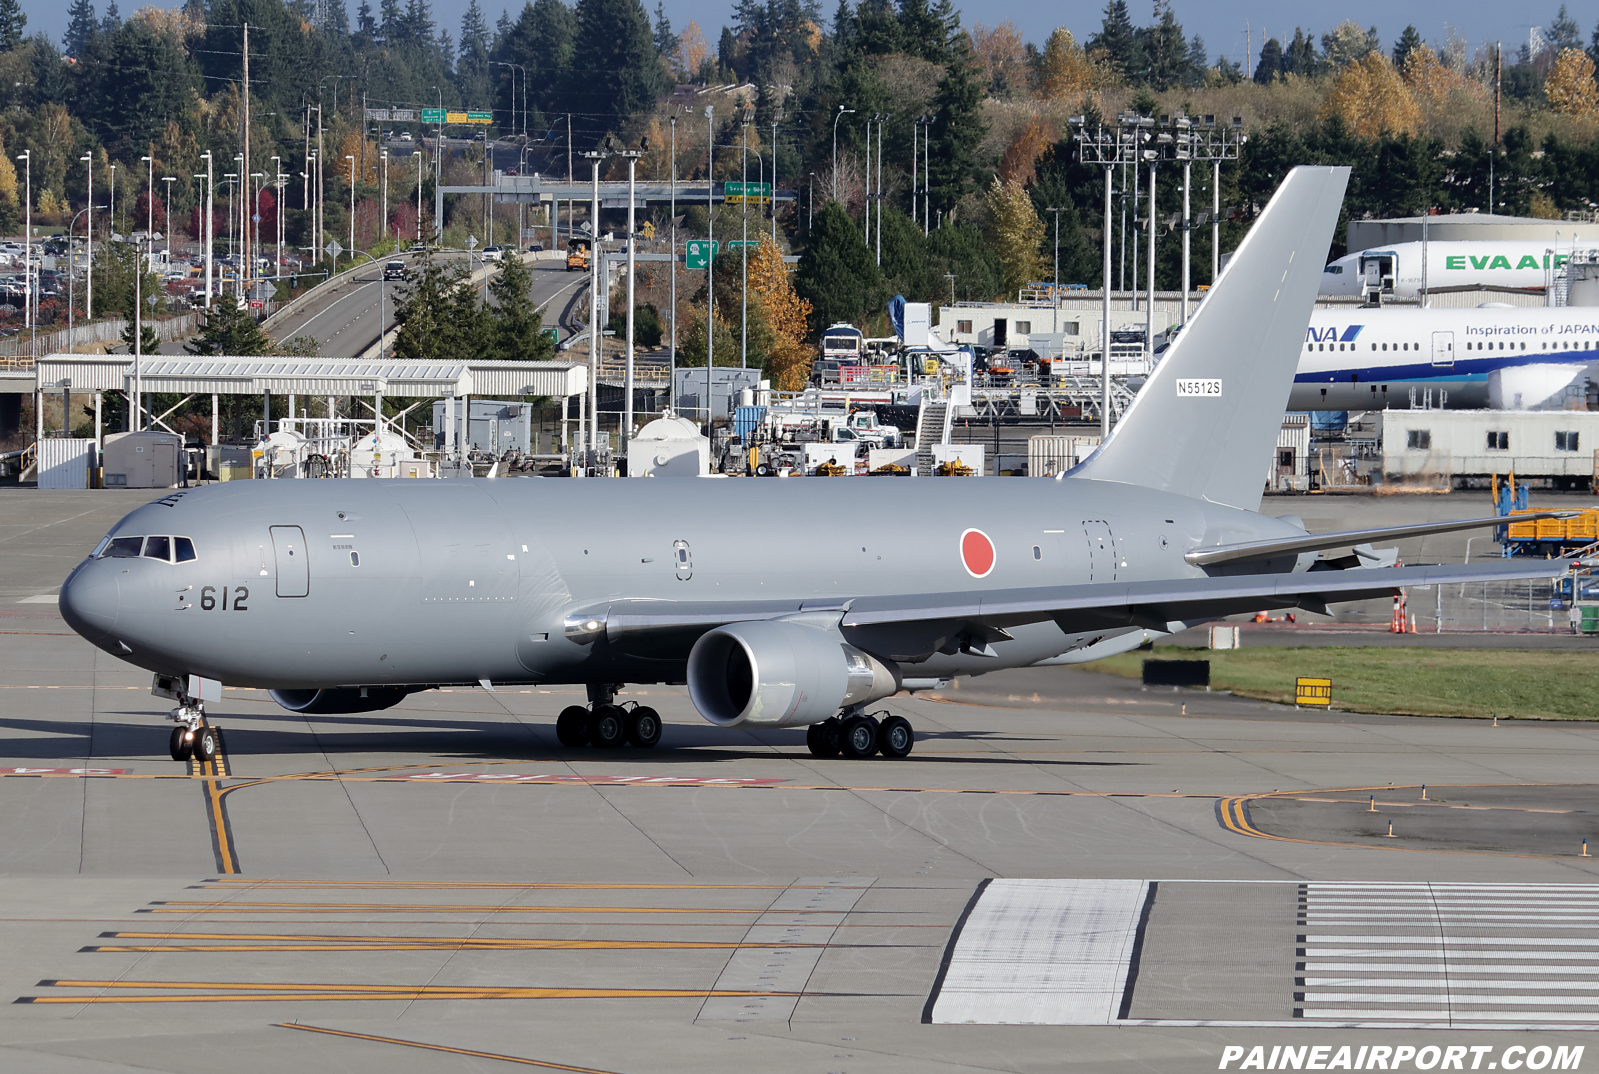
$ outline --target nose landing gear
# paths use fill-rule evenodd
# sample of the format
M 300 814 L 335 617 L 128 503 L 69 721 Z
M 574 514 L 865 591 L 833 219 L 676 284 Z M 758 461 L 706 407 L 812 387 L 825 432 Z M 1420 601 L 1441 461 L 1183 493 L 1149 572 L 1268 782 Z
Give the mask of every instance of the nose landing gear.
M 220 729 L 206 723 L 203 708 L 198 702 L 188 702 L 169 713 L 169 718 L 179 724 L 172 731 L 169 741 L 169 753 L 174 761 L 184 761 L 192 759 L 201 762 L 216 762 L 221 750 Z

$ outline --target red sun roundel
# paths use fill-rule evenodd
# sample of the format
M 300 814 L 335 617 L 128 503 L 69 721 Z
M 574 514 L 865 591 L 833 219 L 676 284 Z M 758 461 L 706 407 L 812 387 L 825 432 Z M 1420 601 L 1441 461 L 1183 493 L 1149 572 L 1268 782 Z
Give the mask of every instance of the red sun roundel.
M 982 578 L 987 576 L 995 566 L 996 556 L 994 545 L 985 533 L 977 529 L 966 529 L 960 537 L 960 551 L 963 564 L 968 572 L 975 578 Z

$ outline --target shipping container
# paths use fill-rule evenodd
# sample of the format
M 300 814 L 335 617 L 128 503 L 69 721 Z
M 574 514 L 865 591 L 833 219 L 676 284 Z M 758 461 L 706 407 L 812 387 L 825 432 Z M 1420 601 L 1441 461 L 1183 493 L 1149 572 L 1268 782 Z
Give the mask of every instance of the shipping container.
M 94 463 L 95 443 L 93 439 L 57 438 L 38 440 L 38 489 L 85 489 L 89 487 L 89 472 Z

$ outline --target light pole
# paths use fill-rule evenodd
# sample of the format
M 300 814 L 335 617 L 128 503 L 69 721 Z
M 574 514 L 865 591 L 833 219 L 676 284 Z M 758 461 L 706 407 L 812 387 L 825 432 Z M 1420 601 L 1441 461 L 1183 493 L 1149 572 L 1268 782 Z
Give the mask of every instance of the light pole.
M 249 180 L 244 156 L 241 152 L 234 157 L 238 170 L 234 175 L 238 181 L 237 214 L 232 213 L 234 200 L 230 194 L 230 216 L 234 217 L 230 227 L 237 229 L 239 258 L 236 268 L 236 297 L 244 293 L 246 282 L 247 242 L 244 222 L 249 202 Z
M 677 300 L 677 246 L 675 201 L 676 197 L 676 114 L 670 117 L 670 226 L 671 233 L 670 256 L 670 302 L 671 306 L 670 327 L 668 404 L 675 412 L 675 374 L 677 341 L 676 322 Z
M 777 129 L 780 113 L 774 112 L 772 123 L 772 139 L 770 150 L 773 156 L 773 176 L 771 182 L 771 193 L 769 201 L 772 240 L 775 248 L 777 241 L 777 228 L 775 198 L 777 186 L 778 155 L 777 138 Z
M 281 158 L 278 154 L 270 157 L 273 163 L 272 187 L 274 194 L 274 225 L 272 232 L 275 248 L 275 254 L 272 275 L 276 277 L 282 274 L 281 247 L 282 243 L 281 234 L 282 212 L 281 201 L 284 176 L 281 169 Z
M 741 260 L 742 264 L 741 311 L 741 369 L 747 369 L 748 259 L 748 194 L 747 173 L 749 122 L 743 123 L 743 153 L 741 179 L 741 219 L 742 223 Z
M 115 199 L 116 183 L 115 174 L 118 163 L 112 162 L 108 164 L 109 172 L 109 211 L 110 225 L 113 233 L 115 233 Z
M 32 260 L 31 247 L 32 243 L 31 212 L 31 151 L 25 151 L 16 157 L 25 163 L 25 263 L 31 265 Z M 31 303 L 31 287 L 29 295 L 25 297 L 25 325 L 29 327 L 33 326 Z
M 1067 210 L 1061 207 L 1047 207 L 1044 211 L 1054 213 L 1054 289 L 1055 293 L 1053 297 L 1057 305 L 1059 301 L 1059 225 L 1060 213 Z
M 922 117 L 926 125 L 923 137 L 923 210 L 924 238 L 930 233 L 930 183 L 931 179 L 930 164 L 930 128 L 936 117 L 930 115 Z
M 837 132 L 839 120 L 846 114 L 854 114 L 855 110 L 847 109 L 840 105 L 833 126 L 832 181 L 832 200 L 837 201 Z
M 382 177 L 380 238 L 386 238 L 389 225 L 389 221 L 387 209 L 389 186 L 388 172 L 389 154 L 385 147 L 380 154 Z
M 636 227 L 636 164 L 642 152 L 638 150 L 625 150 L 620 153 L 628 160 L 629 178 L 628 235 L 626 279 L 626 329 L 624 385 L 624 416 L 619 439 L 624 450 L 633 428 L 634 414 L 634 306 Z
M 170 212 L 170 201 L 171 183 L 177 180 L 175 176 L 163 176 L 162 181 L 166 184 L 165 197 L 165 214 L 166 247 L 168 267 L 170 268 L 171 258 L 171 246 L 172 224 Z
M 68 248 L 68 264 L 69 298 L 68 308 L 69 320 L 68 353 L 73 353 L 75 329 L 74 324 L 74 288 L 75 276 L 73 265 L 72 237 L 78 217 L 90 212 L 93 207 L 86 207 L 75 215 L 69 224 L 67 250 Z
M 86 290 L 86 318 L 92 320 L 92 227 L 93 215 L 91 211 L 86 221 L 87 247 L 87 255 L 89 266 Z M 92 154 L 79 159 L 86 162 L 87 202 L 93 205 L 92 188 Z
M 583 156 L 591 162 L 590 270 L 589 365 L 589 426 L 587 440 L 588 456 L 587 465 L 597 465 L 597 452 L 599 424 L 597 409 L 598 396 L 597 385 L 603 329 L 599 321 L 600 301 L 600 287 L 608 285 L 608 279 L 602 281 L 599 271 L 601 247 L 599 220 L 599 165 L 609 154 L 602 149 L 584 152 Z
M 863 190 L 864 220 L 863 233 L 864 243 L 869 250 L 872 244 L 872 220 L 871 216 L 872 198 L 872 160 L 871 156 L 872 134 L 872 124 L 881 122 L 882 114 L 877 112 L 866 122 L 865 179 Z
M 712 431 L 712 368 L 714 364 L 714 269 L 715 253 L 714 230 L 714 106 L 708 104 L 703 112 L 707 120 L 708 142 L 707 173 L 707 312 L 706 335 L 707 352 L 706 407 L 706 437 L 710 439 Z
M 349 235 L 349 247 L 352 252 L 356 249 L 354 229 L 355 223 L 355 201 L 356 167 L 354 155 L 346 155 L 345 159 L 350 163 L 350 210 Z M 335 261 L 334 269 L 338 268 Z
M 209 150 L 201 154 L 206 163 L 206 184 L 204 239 L 205 279 L 205 303 L 207 310 L 211 306 L 213 291 L 214 214 L 214 190 L 213 157 Z
M 876 191 L 876 264 L 881 265 L 882 209 L 883 193 L 882 189 L 883 183 L 882 155 L 884 136 L 884 126 L 887 120 L 892 118 L 893 113 L 884 115 L 878 126 L 877 186 Z

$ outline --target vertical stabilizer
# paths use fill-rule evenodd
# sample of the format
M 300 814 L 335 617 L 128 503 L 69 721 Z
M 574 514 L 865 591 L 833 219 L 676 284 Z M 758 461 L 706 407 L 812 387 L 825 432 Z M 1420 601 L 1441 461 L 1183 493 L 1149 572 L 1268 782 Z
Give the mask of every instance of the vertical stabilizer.
M 1348 167 L 1298 167 L 1290 171 L 1188 324 L 1160 362 L 1104 445 L 1071 473 L 1071 477 L 1120 482 L 1175 492 L 1246 510 L 1257 510 L 1319 285 L 1325 256 L 1335 227 L 1350 172 Z

